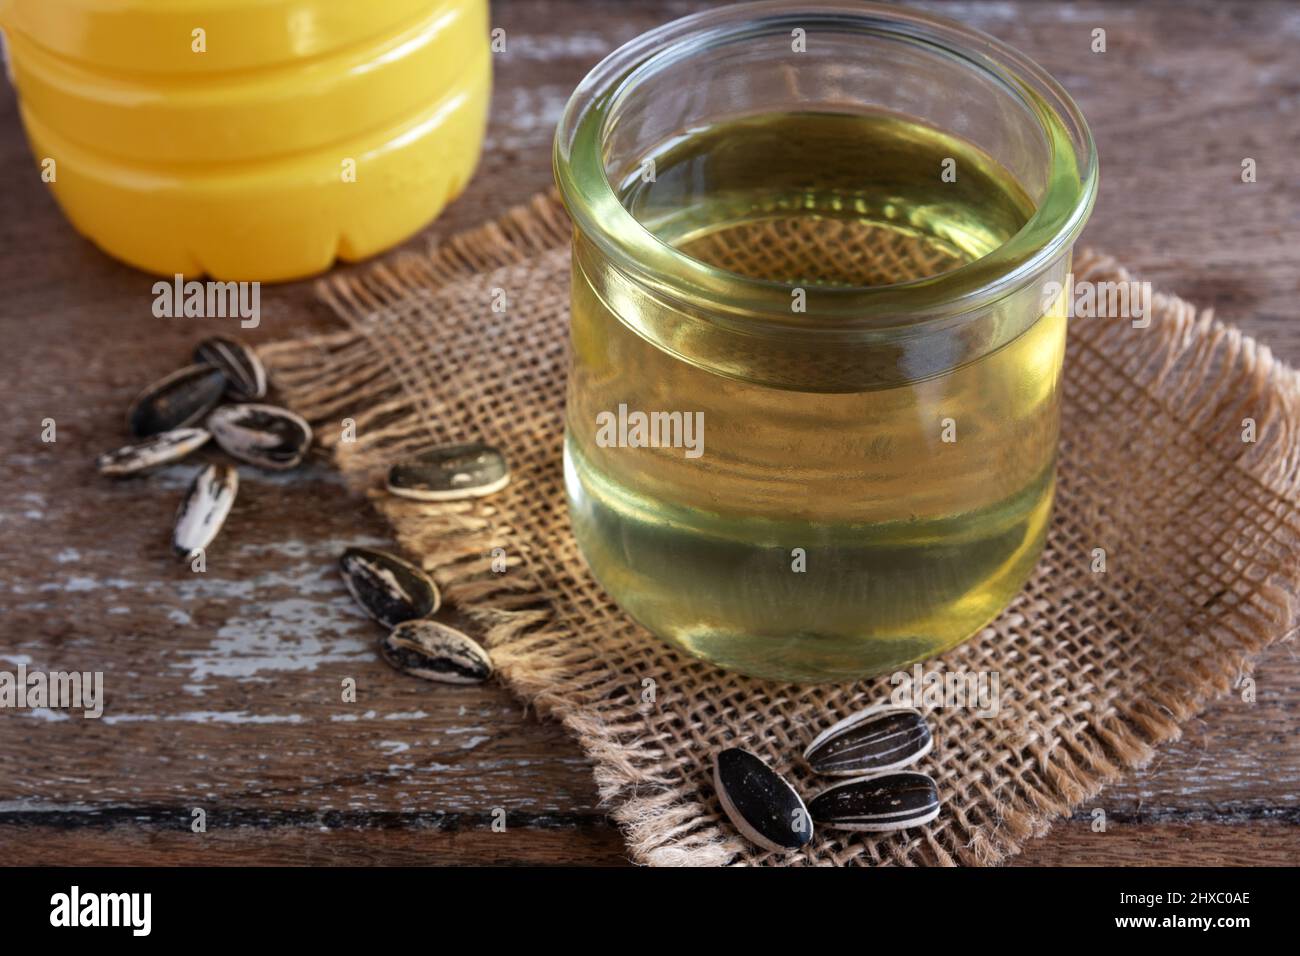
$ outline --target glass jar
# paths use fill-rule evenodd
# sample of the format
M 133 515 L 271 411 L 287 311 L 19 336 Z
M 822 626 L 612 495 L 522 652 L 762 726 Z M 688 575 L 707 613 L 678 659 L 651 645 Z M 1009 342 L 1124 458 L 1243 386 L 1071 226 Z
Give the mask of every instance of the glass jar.
M 793 681 L 838 680 L 891 671 L 960 643 L 993 619 L 1023 586 L 1041 551 L 1052 507 L 1066 320 L 1062 297 L 1072 246 L 1091 210 L 1097 186 L 1096 153 L 1084 119 L 1061 87 L 1028 58 L 985 34 L 926 15 L 870 4 L 753 3 L 708 11 L 649 32 L 610 55 L 578 86 L 561 119 L 555 146 L 556 181 L 575 226 L 565 472 L 573 531 L 595 578 L 639 623 L 693 655 L 751 675 Z

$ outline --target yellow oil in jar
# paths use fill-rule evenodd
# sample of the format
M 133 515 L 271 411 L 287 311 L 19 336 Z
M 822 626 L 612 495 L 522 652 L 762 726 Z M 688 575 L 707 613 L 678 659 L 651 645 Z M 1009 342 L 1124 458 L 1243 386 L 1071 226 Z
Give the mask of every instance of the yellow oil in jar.
M 890 671 L 966 639 L 997 615 L 1025 582 L 1042 547 L 1052 503 L 1058 412 L 1057 388 L 1067 330 L 1060 309 L 1025 317 L 1025 330 L 999 348 L 980 350 L 978 337 L 951 335 L 929 345 L 944 352 L 944 371 L 912 379 L 896 356 L 889 386 L 854 392 L 775 388 L 700 367 L 650 343 L 617 317 L 580 262 L 575 267 L 572 322 L 573 362 L 567 416 L 566 477 L 575 534 L 596 579 L 635 619 L 690 653 L 752 675 L 798 681 L 832 680 Z M 678 250 L 722 270 L 801 287 L 886 285 L 927 278 L 977 260 L 1011 238 L 1033 214 L 1033 203 L 1009 173 L 970 143 L 890 114 L 782 113 L 730 121 L 675 137 L 621 183 L 622 203 L 644 226 Z M 701 448 L 611 445 L 606 425 L 621 406 L 630 411 L 681 413 L 703 423 Z

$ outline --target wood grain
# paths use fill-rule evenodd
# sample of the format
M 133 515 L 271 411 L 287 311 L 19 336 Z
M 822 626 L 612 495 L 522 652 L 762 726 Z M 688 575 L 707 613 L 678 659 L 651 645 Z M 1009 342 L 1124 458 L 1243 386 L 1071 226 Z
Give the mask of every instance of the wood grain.
M 166 530 L 192 466 L 177 466 L 145 479 L 108 483 L 93 473 L 92 458 L 124 438 L 121 413 L 140 386 L 172 369 L 204 334 L 236 331 L 218 320 L 154 319 L 150 277 L 115 263 L 75 234 L 40 183 L 21 130 L 12 90 L 0 90 L 0 326 L 4 350 L 0 526 L 0 668 L 104 670 L 108 701 L 102 721 L 11 710 L 0 712 L 0 859 L 13 863 L 623 863 L 625 849 L 597 802 L 588 763 L 559 727 L 534 720 L 500 687 L 434 688 L 394 673 L 374 655 L 375 628 L 355 610 L 334 573 L 334 560 L 347 543 L 385 544 L 387 531 L 320 460 L 286 478 L 246 474 L 240 500 L 202 576 L 177 566 L 168 554 Z M 1142 3 L 935 2 L 922 5 L 989 31 L 1036 57 L 1077 97 L 1094 130 L 1102 161 L 1103 191 L 1083 241 L 1119 256 L 1142 276 L 1218 311 L 1293 362 L 1300 362 L 1300 327 L 1292 318 L 1300 277 L 1300 73 L 1295 68 L 1300 15 L 1287 3 Z M 1259 663 L 1257 703 L 1228 699 L 1215 704 L 1151 765 L 1103 793 L 1108 832 L 1092 833 L 1089 806 L 1026 849 L 1017 864 L 1294 863 L 1300 859 L 1300 665 L 1293 645 L 1282 645 Z M 409 249 L 487 218 L 549 185 L 553 123 L 575 83 L 607 50 L 698 3 L 494 2 L 493 23 L 507 29 L 507 52 L 499 57 L 486 154 L 467 193 Z M 263 289 L 263 326 L 245 337 L 259 342 L 332 326 L 307 282 Z M 1240 161 L 1257 159 L 1259 182 L 1240 183 Z M 1090 53 L 1091 30 L 1107 30 L 1107 53 Z M 189 832 L 194 808 L 207 812 L 207 833 Z M 341 681 L 356 679 L 358 702 L 342 703 Z M 57 421 L 57 443 L 39 440 L 45 418 Z M 506 811 L 506 831 L 489 828 L 496 808 Z

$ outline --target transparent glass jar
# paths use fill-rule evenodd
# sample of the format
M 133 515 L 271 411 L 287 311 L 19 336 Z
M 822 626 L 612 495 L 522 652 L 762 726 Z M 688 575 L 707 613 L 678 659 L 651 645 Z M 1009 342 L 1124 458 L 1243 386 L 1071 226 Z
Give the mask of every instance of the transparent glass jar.
M 1059 413 L 1058 388 L 1066 331 L 1062 300 L 1043 291 L 1066 278 L 1072 245 L 1092 209 L 1097 183 L 1096 151 L 1079 109 L 1041 67 L 988 35 L 926 15 L 869 4 L 754 3 L 708 11 L 649 32 L 610 55 L 578 86 L 559 124 L 555 152 L 556 179 L 574 224 L 571 350 L 564 469 L 573 530 L 594 576 L 616 601 L 647 628 L 693 655 L 752 675 L 794 681 L 840 680 L 893 670 L 964 641 L 997 615 L 1024 584 L 1040 554 L 1052 506 Z

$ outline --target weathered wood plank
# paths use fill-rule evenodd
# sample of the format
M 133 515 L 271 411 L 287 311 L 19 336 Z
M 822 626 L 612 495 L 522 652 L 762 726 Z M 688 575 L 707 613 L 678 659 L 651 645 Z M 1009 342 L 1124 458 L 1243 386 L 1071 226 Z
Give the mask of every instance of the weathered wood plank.
M 626 861 L 619 834 L 609 825 L 593 821 L 563 827 L 510 829 L 496 834 L 486 827 L 452 830 L 404 828 L 332 830 L 246 827 L 199 834 L 127 824 L 71 831 L 39 826 L 0 828 L 0 852 L 6 859 L 53 865 L 498 865 L 525 862 L 544 865 L 617 865 Z M 1293 866 L 1300 857 L 1300 827 L 1265 822 L 1231 825 L 1207 823 L 1142 825 L 1112 824 L 1106 833 L 1094 833 L 1087 822 L 1072 820 L 1055 826 L 1049 837 L 1031 843 L 1009 866 L 1132 866 L 1170 861 L 1182 866 Z
M 162 830 L 132 822 L 73 831 L 37 826 L 0 827 L 0 852 L 6 860 L 45 865 L 87 866 L 288 865 L 509 865 L 524 862 L 535 865 L 616 865 L 627 862 L 620 834 L 601 819 L 595 819 L 551 827 L 521 826 L 494 833 L 486 824 L 450 829 L 426 828 L 379 828 L 351 829 L 243 827 L 197 834 L 188 831 Z
M 1185 867 L 1208 866 L 1295 866 L 1300 857 L 1300 826 L 1263 822 L 1235 825 L 1209 823 L 1173 824 L 1110 825 L 1106 833 L 1094 833 L 1087 821 L 1072 820 L 1055 826 L 1048 837 L 1034 841 L 1008 863 L 1014 866 L 1149 866 L 1165 864 Z

